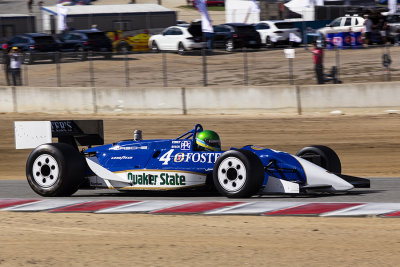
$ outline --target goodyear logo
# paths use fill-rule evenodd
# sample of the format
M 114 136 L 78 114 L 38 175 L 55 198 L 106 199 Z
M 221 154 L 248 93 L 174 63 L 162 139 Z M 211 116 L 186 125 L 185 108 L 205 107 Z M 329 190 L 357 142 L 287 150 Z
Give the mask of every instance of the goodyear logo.
M 148 174 L 144 173 L 140 174 L 128 173 L 127 176 L 128 176 L 128 180 L 133 182 L 131 183 L 134 185 L 186 185 L 186 179 L 185 175 L 181 175 L 177 173 L 173 174 L 169 173 L 151 174 Z

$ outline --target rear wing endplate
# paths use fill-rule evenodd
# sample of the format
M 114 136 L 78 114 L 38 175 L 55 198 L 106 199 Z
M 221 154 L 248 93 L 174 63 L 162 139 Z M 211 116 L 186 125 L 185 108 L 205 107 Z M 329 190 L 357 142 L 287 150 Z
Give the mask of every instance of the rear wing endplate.
M 79 146 L 104 145 L 104 137 L 103 120 L 63 120 L 59 121 L 14 121 L 15 131 L 15 143 L 16 149 L 22 149 L 35 148 L 41 144 L 52 143 L 53 138 L 58 138 L 58 142 L 71 144 L 75 147 Z

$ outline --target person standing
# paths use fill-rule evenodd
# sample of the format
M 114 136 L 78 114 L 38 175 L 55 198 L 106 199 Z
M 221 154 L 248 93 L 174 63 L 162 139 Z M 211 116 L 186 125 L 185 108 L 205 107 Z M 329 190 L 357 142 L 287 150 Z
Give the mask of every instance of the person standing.
M 31 14 L 32 12 L 32 10 L 33 0 L 27 0 L 27 4 L 28 10 Z
M 368 15 L 364 15 L 364 19 L 365 19 L 363 26 L 364 24 L 364 44 L 367 48 L 370 42 L 372 29 L 373 24 L 371 19 L 370 19 Z
M 3 44 L 2 49 L 2 59 L 4 71 L 5 76 L 6 80 L 6 83 L 8 86 L 11 85 L 10 78 L 10 62 L 8 52 L 8 46 L 7 44 Z
M 315 67 L 315 71 L 318 84 L 324 84 L 325 82 L 323 68 L 323 51 L 322 47 L 318 46 L 316 41 L 314 41 L 313 44 L 312 52 L 313 56 L 313 60 Z
M 11 73 L 12 75 L 13 85 L 16 86 L 22 85 L 21 78 L 21 72 L 22 56 L 20 52 L 19 54 L 18 47 L 13 47 L 10 52 L 9 54 L 10 66 Z

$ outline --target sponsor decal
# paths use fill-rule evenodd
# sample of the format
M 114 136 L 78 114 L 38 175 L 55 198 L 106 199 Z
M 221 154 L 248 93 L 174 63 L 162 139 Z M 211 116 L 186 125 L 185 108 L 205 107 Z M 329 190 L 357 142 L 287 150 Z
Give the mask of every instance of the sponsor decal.
M 265 148 L 258 146 L 252 146 L 250 147 L 254 150 L 261 150 L 265 149 Z
M 58 132 L 56 133 L 65 132 L 72 132 L 73 130 L 73 128 L 72 121 L 51 121 L 51 128 L 52 132 Z
M 114 146 L 108 149 L 111 150 L 135 150 L 142 149 L 144 150 L 149 148 L 146 146 L 132 146 L 122 147 L 117 145 L 115 146 Z
M 111 157 L 112 160 L 129 160 L 134 158 L 130 156 L 118 156 L 116 157 Z
M 185 140 L 183 141 L 172 141 L 172 143 L 171 148 L 176 149 L 187 150 L 191 150 L 191 141 L 189 140 Z
M 182 141 L 180 145 L 182 145 L 179 147 L 183 150 L 190 150 L 191 146 L 191 141 L 187 141 L 189 140 L 186 141 Z
M 198 152 L 196 153 L 177 153 L 174 157 L 174 162 L 181 162 L 206 163 L 215 163 L 218 158 L 221 154 L 222 153 L 206 152 Z
M 175 173 L 171 173 L 163 172 L 159 174 L 150 174 L 146 173 L 136 174 L 129 172 L 127 175 L 128 180 L 132 182 L 133 185 L 158 185 L 163 186 L 161 185 L 167 186 L 174 185 L 181 186 L 186 185 L 186 176 L 181 174 Z
M 162 155 L 159 159 L 159 161 L 163 162 L 162 165 L 168 165 L 170 160 L 173 159 L 174 162 L 179 163 L 184 162 L 186 163 L 190 162 L 197 163 L 215 163 L 218 158 L 222 153 L 223 152 L 217 153 L 219 152 L 187 152 L 189 153 L 184 152 L 180 152 L 172 156 L 174 149 L 170 149 L 169 151 Z

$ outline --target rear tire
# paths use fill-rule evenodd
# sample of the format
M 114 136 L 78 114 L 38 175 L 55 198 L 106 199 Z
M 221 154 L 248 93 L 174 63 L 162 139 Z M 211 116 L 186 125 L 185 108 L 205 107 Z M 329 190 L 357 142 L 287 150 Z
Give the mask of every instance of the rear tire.
M 47 197 L 52 197 L 69 196 L 76 192 L 83 181 L 85 175 L 86 163 L 83 156 L 74 148 L 70 145 L 62 143 L 53 143 L 41 145 L 32 151 L 28 158 L 26 166 L 26 174 L 28 182 L 32 189 L 39 195 Z
M 117 52 L 124 54 L 129 52 L 133 50 L 132 49 L 129 44 L 125 42 L 122 42 L 118 44 L 117 47 Z
M 266 38 L 266 47 L 270 48 L 274 48 L 275 47 L 275 43 L 271 41 L 271 39 L 268 35 Z
M 23 55 L 23 63 L 27 65 L 33 64 L 33 60 L 32 55 L 30 52 L 25 52 Z
M 77 58 L 81 61 L 85 61 L 87 58 L 87 53 L 84 49 L 83 47 L 78 47 L 76 51 L 77 51 Z
M 160 52 L 160 50 L 156 42 L 154 40 L 151 45 L 151 48 L 153 52 L 158 53 Z
M 264 180 L 264 169 L 261 160 L 253 153 L 247 150 L 240 149 L 238 150 L 231 150 L 224 153 L 219 157 L 214 166 L 213 173 L 213 178 L 214 184 L 218 191 L 223 195 L 230 198 L 245 198 L 250 197 L 258 192 L 260 189 Z
M 179 55 L 184 55 L 185 53 L 185 49 L 184 45 L 180 42 L 178 45 L 178 51 L 177 51 Z
M 234 41 L 232 39 L 228 39 L 230 40 L 227 40 L 225 44 L 225 48 L 227 52 L 232 52 L 234 49 Z
M 334 150 L 326 146 L 320 145 L 315 145 L 313 146 L 305 147 L 300 150 L 296 153 L 296 156 L 303 158 L 327 170 L 332 173 L 341 174 L 341 164 L 340 160 L 338 156 Z

